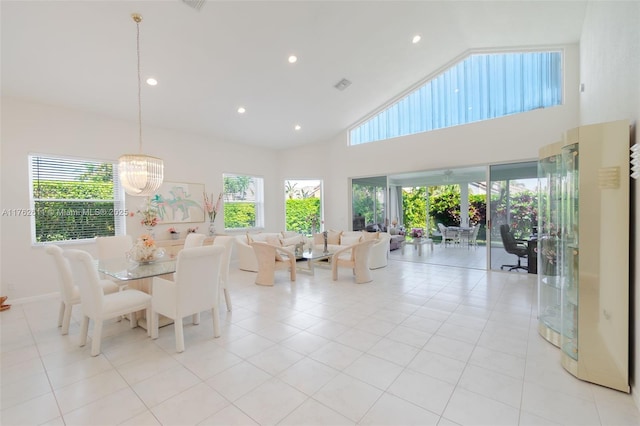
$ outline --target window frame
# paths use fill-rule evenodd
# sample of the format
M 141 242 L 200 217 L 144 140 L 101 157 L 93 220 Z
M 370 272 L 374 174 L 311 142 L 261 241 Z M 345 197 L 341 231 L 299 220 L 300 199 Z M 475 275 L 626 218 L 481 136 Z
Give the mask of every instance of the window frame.
M 36 217 L 39 211 L 35 204 L 42 202 L 75 202 L 88 204 L 86 209 L 78 210 L 70 209 L 63 214 L 87 217 L 99 217 L 107 213 L 113 217 L 114 232 L 99 236 L 126 235 L 126 218 L 129 213 L 125 205 L 125 194 L 120 184 L 119 179 L 117 163 L 109 160 L 55 154 L 29 153 L 27 157 L 29 174 L 29 197 L 30 237 L 32 246 L 43 246 L 49 244 L 65 245 L 70 244 L 85 244 L 92 241 L 96 236 L 71 239 L 44 241 L 37 241 Z M 113 197 L 108 199 L 88 198 L 89 199 L 56 198 L 36 197 L 34 186 L 37 179 L 34 163 L 37 159 L 66 162 L 70 164 L 84 163 L 84 166 L 109 164 L 112 168 Z M 113 207 L 108 209 L 98 208 L 91 208 L 90 203 L 106 203 L 113 203 Z M 64 177 L 63 172 L 56 177 Z
M 321 179 L 308 178 L 296 179 L 290 179 L 288 178 L 283 181 L 284 185 L 284 189 L 283 193 L 284 197 L 284 231 L 291 231 L 302 232 L 302 229 L 292 230 L 287 228 L 288 219 L 287 202 L 289 198 L 301 199 L 308 198 L 319 198 L 319 214 L 317 218 L 318 223 L 315 223 L 315 232 L 312 224 L 309 228 L 310 232 L 306 232 L 305 235 L 310 235 L 316 232 L 320 232 L 324 231 L 324 181 Z M 295 184 L 303 182 L 311 183 L 312 182 L 317 183 L 318 190 L 313 192 L 318 194 L 318 196 L 309 197 L 305 197 L 305 193 L 301 193 L 302 188 L 299 190 L 294 191 L 295 195 L 291 196 L 287 188 L 287 182 L 295 182 Z
M 540 109 L 563 105 L 565 101 L 565 49 L 560 47 L 540 47 L 528 49 L 481 49 L 468 51 L 390 100 L 349 127 L 347 131 L 347 145 L 351 147 L 403 137 L 518 114 Z M 486 78 L 485 72 L 470 73 L 462 77 L 456 73 L 461 66 L 474 67 L 482 60 L 489 62 L 498 55 L 508 56 L 503 61 L 515 60 L 507 55 L 525 55 L 529 54 L 558 54 L 558 75 L 546 78 L 559 84 L 556 102 L 535 106 L 529 106 L 531 99 L 524 95 L 515 99 L 524 104 L 519 111 L 497 112 L 493 110 L 513 105 L 514 99 L 505 97 L 503 106 L 493 105 L 490 101 L 498 98 L 496 92 L 506 96 L 507 88 L 502 86 L 496 91 L 488 92 L 488 83 L 482 79 L 478 84 L 481 88 L 472 90 L 465 84 L 470 79 Z M 452 87 L 456 87 L 455 97 L 447 92 Z M 512 80 L 512 75 L 503 74 L 504 80 Z M 425 101 L 420 93 L 431 93 Z M 448 94 L 447 98 L 441 98 L 440 93 Z M 409 105 L 413 106 L 413 112 L 409 112 Z M 476 96 L 486 96 L 481 101 Z M 394 116 L 392 111 L 402 111 Z M 462 86 L 459 96 L 457 88 Z
M 265 216 L 264 211 L 265 207 L 264 202 L 264 196 L 265 192 L 264 187 L 264 177 L 256 175 L 252 175 L 241 173 L 223 173 L 223 221 L 225 231 L 248 231 L 260 229 L 264 229 L 265 225 Z M 255 222 L 253 226 L 241 227 L 230 227 L 227 223 L 227 214 L 228 212 L 227 205 L 233 202 L 234 203 L 254 203 Z M 250 178 L 253 182 L 253 200 L 241 200 L 231 199 L 226 186 L 227 179 L 232 177 L 234 178 L 243 177 Z

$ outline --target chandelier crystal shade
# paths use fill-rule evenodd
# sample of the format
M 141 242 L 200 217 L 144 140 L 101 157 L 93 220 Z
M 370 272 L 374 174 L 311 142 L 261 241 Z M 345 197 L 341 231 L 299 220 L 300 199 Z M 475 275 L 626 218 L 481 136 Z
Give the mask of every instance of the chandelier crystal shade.
M 138 82 L 138 113 L 139 135 L 139 154 L 125 154 L 119 157 L 119 161 L 118 168 L 121 184 L 127 194 L 135 196 L 149 196 L 154 194 L 163 182 L 163 174 L 164 168 L 163 161 L 158 158 L 142 154 L 142 127 L 141 88 L 139 23 L 143 20 L 140 14 L 133 14 L 132 17 L 136 23 L 137 31 L 137 60 Z

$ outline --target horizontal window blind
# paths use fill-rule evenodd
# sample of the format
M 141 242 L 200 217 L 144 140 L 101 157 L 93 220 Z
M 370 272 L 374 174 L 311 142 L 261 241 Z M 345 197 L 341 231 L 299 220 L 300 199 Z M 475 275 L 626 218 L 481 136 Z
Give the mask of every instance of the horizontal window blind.
M 350 130 L 350 144 L 354 145 L 480 121 L 562 104 L 562 53 L 558 51 L 542 52 L 473 54 L 436 77 L 362 124 Z
M 121 235 L 125 233 L 125 220 L 127 213 L 124 207 L 124 196 L 119 184 L 117 169 L 113 163 L 82 159 L 36 155 L 30 155 L 29 159 L 30 165 L 30 191 L 32 230 L 32 243 L 38 243 L 89 239 L 98 236 L 106 236 Z

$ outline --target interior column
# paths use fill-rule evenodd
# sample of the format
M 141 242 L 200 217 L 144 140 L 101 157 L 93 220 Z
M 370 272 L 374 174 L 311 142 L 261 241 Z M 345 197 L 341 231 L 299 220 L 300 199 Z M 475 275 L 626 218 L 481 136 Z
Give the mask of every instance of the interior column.
M 469 226 L 469 187 L 468 182 L 464 182 L 459 185 L 460 187 L 460 226 Z

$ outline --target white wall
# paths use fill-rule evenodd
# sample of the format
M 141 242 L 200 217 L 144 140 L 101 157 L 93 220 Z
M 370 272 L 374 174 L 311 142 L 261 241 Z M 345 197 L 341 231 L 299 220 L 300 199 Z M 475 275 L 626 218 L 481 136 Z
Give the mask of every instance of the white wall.
M 222 188 L 222 172 L 258 175 L 265 177 L 265 229 L 270 230 L 284 229 L 284 180 L 302 178 L 324 180 L 325 227 L 347 229 L 350 224 L 350 191 L 349 178 L 412 171 L 530 159 L 536 159 L 539 147 L 559 138 L 564 129 L 577 126 L 578 46 L 567 46 L 566 51 L 566 92 L 563 106 L 473 124 L 354 147 L 347 147 L 346 132 L 329 141 L 286 151 L 251 148 L 250 156 L 245 146 L 207 139 L 201 136 L 162 129 L 144 127 L 143 152 L 163 158 L 165 162 L 165 179 L 169 181 L 204 183 L 208 192 L 218 193 Z M 28 153 L 56 154 L 112 160 L 124 153 L 137 150 L 137 124 L 74 110 L 4 97 L 2 101 L 1 207 L 9 209 L 28 208 Z M 55 281 L 50 279 L 51 264 L 41 248 L 30 246 L 30 218 L 3 216 L 0 221 L 2 240 L 0 245 L 1 255 L 0 293 L 14 299 L 37 296 L 57 291 Z M 128 222 L 128 233 L 137 236 L 143 229 L 131 218 Z M 141 201 L 134 197 L 127 197 L 127 208 L 136 209 Z M 93 252 L 93 245 L 82 245 L 83 249 Z M 156 233 L 163 234 L 160 226 Z
M 586 88 L 580 96 L 580 124 L 590 124 L 623 119 L 627 119 L 632 123 L 637 144 L 637 126 L 640 119 L 640 2 L 591 2 L 588 6 L 581 38 L 580 58 L 581 66 L 580 78 Z M 640 263 L 640 251 L 638 245 L 640 238 L 640 199 L 637 192 L 637 183 L 632 180 L 632 189 L 635 193 L 634 215 L 630 221 L 635 224 L 635 233 L 631 236 L 632 244 L 635 248 L 632 260 L 632 277 L 636 277 L 631 284 L 633 297 L 630 308 L 633 318 L 631 330 L 631 376 L 632 392 L 637 406 L 640 407 L 640 397 L 638 393 L 640 382 L 640 319 L 640 272 L 637 267 Z
M 565 46 L 565 96 L 564 105 L 471 124 L 351 147 L 347 146 L 347 136 L 346 132 L 325 143 L 289 150 L 281 154 L 282 168 L 286 171 L 281 180 L 304 176 L 324 179 L 325 228 L 347 229 L 351 226 L 349 178 L 394 174 L 402 172 L 444 169 L 460 166 L 481 165 L 522 160 L 534 160 L 538 158 L 538 150 L 541 146 L 561 140 L 562 135 L 567 129 L 578 126 L 578 108 L 579 46 Z
M 1 181 L 1 209 L 29 208 L 28 153 L 56 154 L 115 161 L 121 154 L 138 151 L 137 123 L 131 123 L 71 110 L 7 98 L 2 98 Z M 209 140 L 200 136 L 154 128 L 144 128 L 143 150 L 146 154 L 158 156 L 165 161 L 165 180 L 170 181 L 204 183 L 208 192 L 216 194 L 223 190 L 222 174 L 226 172 L 250 174 L 265 177 L 265 204 L 266 228 L 277 229 L 279 216 L 278 207 L 282 194 L 276 184 L 277 152 L 267 149 L 251 148 L 251 155 L 247 155 L 247 146 Z M 52 279 L 53 265 L 41 247 L 31 247 L 30 217 L 2 216 L 0 222 L 1 294 L 16 299 L 58 292 L 56 280 Z M 135 236 L 143 230 L 134 218 L 127 222 L 128 233 Z M 127 197 L 127 208 L 135 210 L 141 204 L 141 198 Z M 94 253 L 93 244 L 76 246 Z M 159 239 L 168 225 L 155 230 Z M 206 233 L 206 225 L 202 222 L 199 231 Z

